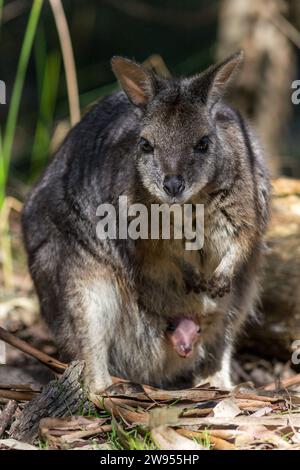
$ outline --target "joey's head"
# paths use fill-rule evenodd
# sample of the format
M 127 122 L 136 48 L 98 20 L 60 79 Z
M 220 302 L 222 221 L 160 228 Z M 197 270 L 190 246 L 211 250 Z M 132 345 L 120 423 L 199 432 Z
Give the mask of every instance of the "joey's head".
M 131 102 L 141 109 L 140 129 L 135 152 L 137 168 L 143 185 L 156 201 L 170 203 L 183 203 L 191 200 L 207 187 L 213 186 L 217 176 L 225 172 L 228 165 L 229 156 L 224 154 L 223 143 L 218 131 L 218 114 L 222 98 L 243 58 L 243 53 L 239 52 L 220 64 L 211 67 L 199 75 L 182 79 L 163 79 L 133 61 L 120 57 L 112 57 L 112 68 L 121 86 Z

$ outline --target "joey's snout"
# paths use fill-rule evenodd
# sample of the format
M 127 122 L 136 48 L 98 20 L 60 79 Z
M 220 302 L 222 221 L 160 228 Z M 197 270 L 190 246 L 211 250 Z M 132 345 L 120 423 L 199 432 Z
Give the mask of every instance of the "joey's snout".
M 200 332 L 200 327 L 192 319 L 183 317 L 179 319 L 175 322 L 171 322 L 167 330 L 166 335 L 171 345 L 175 351 L 180 357 L 185 358 L 189 357 L 192 353 L 195 344 L 199 338 Z
M 173 197 L 178 196 L 184 191 L 185 187 L 185 183 L 184 178 L 180 175 L 166 175 L 163 182 L 163 188 L 164 190 L 168 195 Z

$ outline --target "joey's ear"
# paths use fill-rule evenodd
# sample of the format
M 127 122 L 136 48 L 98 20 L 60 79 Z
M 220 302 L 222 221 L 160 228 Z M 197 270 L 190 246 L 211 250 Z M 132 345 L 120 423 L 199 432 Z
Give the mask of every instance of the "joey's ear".
M 227 88 L 234 78 L 243 61 L 244 54 L 243 51 L 239 51 L 231 56 L 221 63 L 212 66 L 199 75 L 191 79 L 190 88 L 193 93 L 198 95 L 204 103 L 211 107 L 223 96 Z
M 157 92 L 159 87 L 159 79 L 152 72 L 148 71 L 142 66 L 130 60 L 118 56 L 114 56 L 111 61 L 112 69 L 121 86 L 133 104 L 143 107 L 147 105 Z

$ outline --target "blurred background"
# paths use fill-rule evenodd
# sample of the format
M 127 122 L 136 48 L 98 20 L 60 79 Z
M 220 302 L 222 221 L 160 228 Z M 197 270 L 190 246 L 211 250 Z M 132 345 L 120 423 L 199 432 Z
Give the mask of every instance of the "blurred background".
M 59 18 L 55 17 L 51 5 L 62 4 L 66 17 L 73 49 L 81 112 L 94 101 L 111 92 L 116 86 L 110 67 L 110 58 L 115 54 L 124 55 L 144 63 L 155 54 L 154 61 L 160 73 L 159 58 L 163 60 L 171 74 L 187 75 L 199 72 L 212 63 L 243 47 L 246 53 L 246 63 L 231 99 L 252 121 L 261 137 L 270 156 L 270 164 L 273 174 L 283 173 L 290 176 L 300 176 L 300 135 L 299 131 L 300 106 L 291 105 L 291 85 L 293 80 L 300 76 L 299 66 L 300 28 L 300 0 L 189 0 L 183 2 L 179 0 L 66 0 L 60 2 L 40 1 L 42 8 L 33 27 L 33 42 L 30 48 L 10 158 L 8 178 L 9 192 L 22 198 L 27 184 L 32 182 L 38 176 L 45 165 L 49 155 L 58 145 L 70 124 L 70 113 L 66 81 L 66 75 L 58 29 Z M 0 79 L 6 83 L 7 93 L 7 105 L 0 105 L 2 138 L 5 139 L 6 125 L 22 47 L 31 10 L 35 3 L 31 0 L 2 0 L 2 16 L 0 36 Z M 63 45 L 69 33 L 62 28 Z M 67 68 L 71 66 L 67 57 Z M 77 93 L 73 87 L 72 94 Z
M 6 85 L 6 104 L 0 104 L 0 236 L 0 321 L 13 331 L 22 331 L 22 325 L 27 327 L 25 337 L 38 338 L 36 332 L 27 333 L 34 323 L 38 310 L 26 266 L 20 231 L 20 213 L 26 193 L 43 170 L 50 156 L 57 148 L 68 131 L 91 104 L 117 88 L 110 66 L 110 58 L 114 55 L 123 55 L 143 63 L 163 75 L 188 75 L 197 73 L 241 48 L 245 50 L 245 65 L 228 99 L 251 120 L 265 147 L 271 172 L 274 177 L 281 175 L 300 177 L 300 107 L 292 104 L 292 82 L 300 77 L 299 63 L 300 53 L 300 0 L 140 0 L 0 0 L 0 78 Z M 48 352 L 54 351 L 47 342 Z

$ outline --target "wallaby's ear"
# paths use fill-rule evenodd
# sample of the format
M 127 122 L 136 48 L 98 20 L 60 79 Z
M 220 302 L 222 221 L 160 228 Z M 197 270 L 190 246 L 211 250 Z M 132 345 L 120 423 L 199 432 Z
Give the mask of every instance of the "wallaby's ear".
M 128 59 L 118 56 L 114 56 L 111 61 L 112 69 L 121 86 L 133 104 L 143 107 L 147 105 L 149 101 L 153 98 L 157 90 L 158 82 L 153 74 L 142 66 Z
M 239 51 L 231 56 L 221 63 L 212 66 L 202 73 L 191 80 L 190 89 L 201 98 L 202 102 L 206 104 L 210 107 L 214 105 L 224 94 L 227 88 L 234 78 L 239 68 L 243 61 L 244 54 L 243 51 Z

